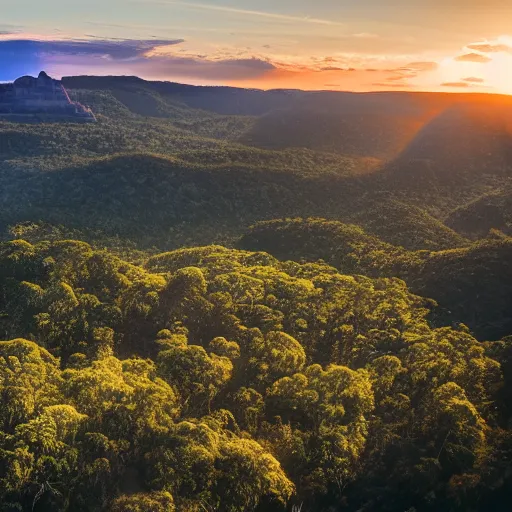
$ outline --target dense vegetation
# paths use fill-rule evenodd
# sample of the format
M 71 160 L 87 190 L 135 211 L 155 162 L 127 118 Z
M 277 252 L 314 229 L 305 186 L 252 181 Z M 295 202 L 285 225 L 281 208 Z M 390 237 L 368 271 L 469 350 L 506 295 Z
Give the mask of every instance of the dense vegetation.
M 478 237 L 492 229 L 498 229 L 508 234 L 512 234 L 512 193 L 510 187 L 503 188 L 503 189 L 486 194 L 463 206 L 454 210 L 446 221 L 451 226 L 461 232 L 473 237 Z
M 263 222 L 256 225 L 241 239 L 241 246 L 253 250 L 267 251 L 284 260 L 290 259 L 311 261 L 324 260 L 344 273 L 372 276 L 400 277 L 405 280 L 414 293 L 435 299 L 439 306 L 434 313 L 436 323 L 442 325 L 452 322 L 462 322 L 468 325 L 480 339 L 497 339 L 512 332 L 512 312 L 509 305 L 512 301 L 512 238 L 496 231 L 487 238 L 464 247 L 438 251 L 408 251 L 401 247 L 393 246 L 365 233 L 360 227 L 319 219 L 291 219 L 291 220 Z
M 72 77 L 64 80 L 72 98 L 91 106 L 99 119 L 95 125 L 0 123 L 0 340 L 0 472 L 0 512 L 101 511 L 124 512 L 403 511 L 414 512 L 508 510 L 512 494 L 512 255 L 510 190 L 512 173 L 510 99 L 490 96 L 387 94 L 364 95 L 192 87 L 125 77 Z
M 151 257 L 141 268 L 76 240 L 32 245 L 19 239 L 1 246 L 2 330 L 10 341 L 0 343 L 2 418 L 0 492 L 5 511 L 33 506 L 35 510 L 150 510 L 209 510 L 280 510 L 293 503 L 315 511 L 334 503 L 371 510 L 441 509 L 471 504 L 473 494 L 492 504 L 494 487 L 504 490 L 501 458 L 509 443 L 494 404 L 503 379 L 498 359 L 507 352 L 508 343 L 481 345 L 465 327 L 431 329 L 425 319 L 429 302 L 411 294 L 399 279 L 347 276 L 324 264 L 281 263 L 268 254 L 236 251 L 214 246 L 176 251 Z

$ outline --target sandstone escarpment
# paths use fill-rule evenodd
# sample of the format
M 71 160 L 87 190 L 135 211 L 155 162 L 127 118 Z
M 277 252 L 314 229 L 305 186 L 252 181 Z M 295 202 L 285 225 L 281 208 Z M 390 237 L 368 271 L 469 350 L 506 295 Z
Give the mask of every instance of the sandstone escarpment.
M 42 71 L 37 78 L 30 76 L 24 76 L 19 78 L 12 83 L 6 84 L 0 84 L 0 119 L 12 121 L 30 121 L 34 120 L 51 121 L 59 121 L 92 122 L 96 120 L 92 111 L 87 107 L 79 103 L 71 101 L 66 90 L 60 81 L 54 80 Z

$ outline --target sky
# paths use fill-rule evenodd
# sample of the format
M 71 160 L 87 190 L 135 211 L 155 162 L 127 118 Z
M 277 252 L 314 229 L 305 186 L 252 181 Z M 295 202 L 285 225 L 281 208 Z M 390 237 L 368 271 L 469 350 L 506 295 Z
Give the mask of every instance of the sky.
M 512 0 L 162 0 L 0 0 L 0 81 L 9 81 L 25 74 L 36 74 L 43 69 L 56 78 L 73 75 L 133 75 L 152 80 L 166 80 L 192 84 L 225 85 L 267 89 L 273 88 L 369 91 L 374 90 L 392 90 L 512 93 Z

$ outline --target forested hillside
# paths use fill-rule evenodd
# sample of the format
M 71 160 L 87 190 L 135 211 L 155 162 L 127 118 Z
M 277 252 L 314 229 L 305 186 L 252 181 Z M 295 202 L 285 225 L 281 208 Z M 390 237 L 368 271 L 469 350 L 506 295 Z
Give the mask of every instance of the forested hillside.
M 487 232 L 491 229 L 499 229 L 508 234 L 512 233 L 512 190 L 509 186 L 484 195 L 452 211 L 446 221 L 447 224 L 462 233 L 466 233 L 468 236 L 477 237 Z
M 19 240 L 1 246 L 2 332 L 9 341 L 0 343 L 1 385 L 3 399 L 0 486 L 3 509 L 68 510 L 282 510 L 294 504 L 315 511 L 330 506 L 371 510 L 405 510 L 415 505 L 424 511 L 466 507 L 478 496 L 483 506 L 495 507 L 510 482 L 503 475 L 510 442 L 496 406 L 503 380 L 499 362 L 507 359 L 509 341 L 480 344 L 464 326 L 433 329 L 425 319 L 430 302 L 411 294 L 401 280 L 344 275 L 324 264 L 282 263 L 267 254 L 236 251 L 214 246 L 155 255 L 141 268 L 77 241 L 32 244 Z
M 436 251 L 411 251 L 385 243 L 373 236 L 368 235 L 359 227 L 321 219 L 293 219 L 282 221 L 262 222 L 253 227 L 240 241 L 241 247 L 252 250 L 261 250 L 270 252 L 282 260 L 303 260 L 312 261 L 323 260 L 345 273 L 372 276 L 399 277 L 405 281 L 414 293 L 435 299 L 439 303 L 431 320 L 439 326 L 454 322 L 464 322 L 481 339 L 497 339 L 512 332 L 512 313 L 509 306 L 512 300 L 512 239 L 497 231 L 490 234 L 487 238 L 460 248 Z
M 0 340 L 0 512 L 205 512 L 371 512 L 506 511 L 512 498 L 512 238 L 512 156 L 511 99 L 489 95 L 383 93 L 363 94 L 198 87 L 126 77 L 65 77 L 71 98 L 93 108 L 97 124 L 0 124 Z

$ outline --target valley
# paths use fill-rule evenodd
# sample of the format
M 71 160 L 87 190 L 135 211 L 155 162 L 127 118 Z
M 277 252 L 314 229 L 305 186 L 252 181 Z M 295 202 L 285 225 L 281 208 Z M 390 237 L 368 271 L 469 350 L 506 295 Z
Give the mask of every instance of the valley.
M 90 106 L 97 122 L 0 122 L 0 331 L 0 388 L 5 403 L 0 414 L 0 511 L 146 511 L 165 512 L 404 511 L 414 512 L 506 510 L 512 496 L 512 406 L 512 96 L 428 93 L 342 93 L 190 86 L 125 77 L 63 77 L 71 101 Z

